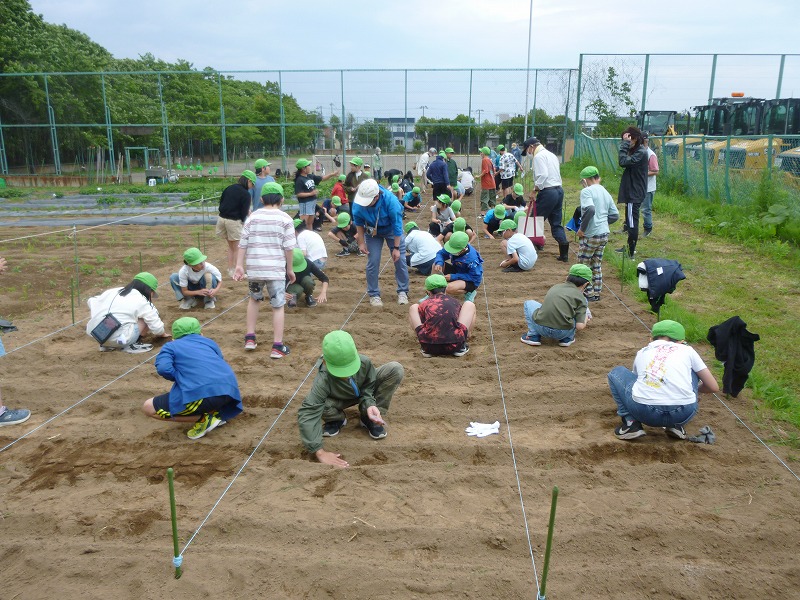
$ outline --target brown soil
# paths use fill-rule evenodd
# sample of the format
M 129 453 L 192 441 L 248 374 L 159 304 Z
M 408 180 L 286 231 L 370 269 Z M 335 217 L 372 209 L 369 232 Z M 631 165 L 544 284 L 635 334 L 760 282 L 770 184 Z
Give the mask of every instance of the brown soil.
M 202 321 L 231 308 L 203 331 L 218 342 L 239 377 L 246 413 L 196 443 L 185 438 L 186 426 L 146 419 L 139 410 L 144 399 L 170 389 L 144 355 L 100 354 L 80 324 L 2 358 L 0 382 L 6 404 L 34 411 L 27 424 L 0 429 L 0 448 L 84 398 L 81 403 L 0 454 L 0 559 L 4 598 L 431 598 L 536 598 L 536 584 L 526 533 L 526 517 L 537 573 L 541 576 L 552 487 L 561 489 L 547 592 L 552 598 L 799 598 L 800 485 L 714 397 L 704 397 L 689 433 L 708 423 L 719 437 L 712 447 L 670 440 L 658 429 L 631 443 L 613 438 L 617 421 L 605 374 L 616 364 L 628 364 L 648 339 L 647 329 L 610 293 L 593 307 L 594 321 L 571 348 L 523 346 L 522 300 L 540 297 L 566 274 L 550 239 L 532 274 L 501 274 L 498 241 L 480 240 L 487 276 L 476 300 L 479 315 L 469 354 L 460 359 L 423 359 L 406 320 L 407 308 L 395 304 L 392 266 L 381 277 L 385 308 L 372 310 L 364 301 L 364 258 L 336 258 L 329 243 L 330 303 L 287 312 L 288 360 L 269 360 L 270 312 L 262 309 L 257 352 L 244 354 L 243 343 L 246 284 L 227 281 L 216 312 L 192 311 Z M 343 454 L 353 467 L 340 471 L 315 463 L 301 451 L 294 415 L 310 385 L 308 376 L 326 332 L 344 326 L 376 364 L 398 359 L 406 368 L 406 378 L 392 404 L 386 440 L 371 441 L 354 416 L 338 437 L 326 440 L 326 448 Z M 13 318 L 21 330 L 3 337 L 7 351 L 70 323 L 68 279 L 74 266 L 72 241 L 60 235 L 0 247 L 13 269 L 0 279 L 0 315 Z M 183 247 L 197 242 L 197 229 L 131 227 L 92 230 L 93 243 L 81 236 L 80 261 L 93 269 L 82 274 L 81 297 L 129 280 L 142 264 L 163 282 L 179 263 Z M 264 441 L 185 553 L 183 578 L 173 579 L 166 469 L 174 466 L 181 547 L 195 531 L 253 449 Z M 464 435 L 469 421 L 502 422 L 501 434 L 478 440 Z M 156 303 L 167 323 L 182 315 L 167 288 Z M 727 404 L 752 426 L 753 406 L 746 393 Z M 209 258 L 225 272 L 224 245 L 207 235 Z M 654 318 L 624 292 L 621 299 L 648 325 Z M 422 277 L 412 276 L 412 301 L 423 294 Z M 90 397 L 86 397 L 139 364 L 138 368 Z M 608 275 L 611 290 L 620 294 L 620 283 Z M 86 317 L 85 303 L 77 307 L 76 320 Z M 12 228 L 4 239 L 31 232 Z

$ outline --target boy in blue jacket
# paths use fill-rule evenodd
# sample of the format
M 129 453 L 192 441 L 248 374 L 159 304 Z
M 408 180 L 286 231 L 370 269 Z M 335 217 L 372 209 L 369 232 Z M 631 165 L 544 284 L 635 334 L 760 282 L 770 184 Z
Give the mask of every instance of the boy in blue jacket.
M 433 273 L 445 274 L 445 278 L 448 282 L 446 294 L 463 293 L 466 300 L 473 301 L 476 294 L 476 290 L 482 281 L 483 271 L 483 260 L 478 252 L 469 243 L 469 235 L 462 231 L 453 233 L 442 249 L 437 253 L 432 269 Z
M 184 317 L 175 321 L 172 326 L 173 340 L 163 346 L 155 361 L 156 371 L 164 378 L 174 382 L 169 393 L 149 398 L 143 405 L 143 411 L 148 417 L 179 422 L 194 422 L 194 426 L 186 433 L 189 438 L 195 440 L 240 414 L 243 410 L 237 379 L 231 368 L 224 359 L 218 345 L 213 341 L 201 335 L 199 321 L 191 317 Z

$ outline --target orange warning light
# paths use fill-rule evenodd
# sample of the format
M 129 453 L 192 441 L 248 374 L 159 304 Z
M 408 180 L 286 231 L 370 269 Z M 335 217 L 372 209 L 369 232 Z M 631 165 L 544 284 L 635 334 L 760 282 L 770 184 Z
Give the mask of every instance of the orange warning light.
M 744 92 L 732 92 L 731 95 L 733 97 L 744 97 Z

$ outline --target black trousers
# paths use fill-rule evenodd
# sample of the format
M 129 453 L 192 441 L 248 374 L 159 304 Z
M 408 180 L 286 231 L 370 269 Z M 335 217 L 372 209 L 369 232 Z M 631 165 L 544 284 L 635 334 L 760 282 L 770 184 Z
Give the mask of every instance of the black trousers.
M 562 224 L 564 191 L 560 185 L 543 189 L 538 192 L 536 199 L 536 208 L 537 216 L 541 216 L 550 223 L 551 231 L 553 238 L 560 244 L 569 244 Z
M 633 256 L 637 245 L 639 234 L 639 220 L 641 203 L 626 203 L 626 221 L 628 237 L 629 256 Z

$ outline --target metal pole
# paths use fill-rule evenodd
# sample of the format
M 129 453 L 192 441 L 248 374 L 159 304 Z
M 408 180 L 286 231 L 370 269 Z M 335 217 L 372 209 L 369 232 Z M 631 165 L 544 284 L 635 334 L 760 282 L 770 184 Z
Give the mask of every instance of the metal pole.
M 346 143 L 346 135 L 345 131 L 346 127 L 345 118 L 344 89 L 344 76 L 343 78 L 344 71 L 340 69 L 340 78 L 341 100 L 342 105 L 341 110 L 342 143 L 343 156 L 342 160 L 343 166 L 347 164 Z
M 44 82 L 46 97 L 46 103 L 51 135 L 51 141 L 53 153 L 54 164 L 56 175 L 62 175 L 58 143 L 57 131 L 55 123 L 54 111 L 51 104 L 49 93 L 48 78 L 46 74 L 44 76 Z
M 726 141 L 725 168 L 725 186 L 726 200 L 729 205 L 731 202 L 730 179 L 730 145 L 731 137 L 729 134 Z
M 469 91 L 468 110 L 467 117 L 468 115 L 467 149 L 467 156 L 465 168 L 469 165 L 470 154 L 471 148 L 471 126 L 472 120 L 471 115 L 473 80 L 473 70 L 470 70 Z
M 774 154 L 774 144 L 773 146 L 774 135 L 769 133 L 768 140 L 768 148 L 767 152 L 768 152 L 767 156 L 768 162 L 768 175 L 771 180 L 772 177 L 772 172 L 774 161 L 773 162 Z
M 576 106 L 575 129 L 574 133 L 576 156 L 578 156 L 578 141 L 580 130 L 580 106 L 581 86 L 582 80 L 583 54 L 580 53 L 576 94 Z
M 169 135 L 169 128 L 166 107 L 163 98 L 163 89 L 161 77 L 161 73 L 158 73 L 158 89 L 161 108 L 162 127 L 165 152 L 165 156 L 167 164 L 167 170 L 171 170 L 171 153 Z
M 222 158 L 223 162 L 223 176 L 227 177 L 228 173 L 227 148 L 226 126 L 222 87 L 221 73 L 217 73 L 218 77 L 218 88 L 220 109 L 221 129 Z
M 701 141 L 702 161 L 703 165 L 704 181 L 704 194 L 706 199 L 710 198 L 709 197 L 709 184 L 708 169 L 705 137 L 703 137 Z M 686 150 L 684 147 L 684 153 Z
M 683 146 L 682 144 L 683 156 L 683 170 L 684 186 L 688 189 L 688 167 L 687 160 L 686 139 L 686 135 L 683 135 L 682 138 Z
M 528 112 L 529 88 L 530 66 L 531 45 L 532 33 L 532 22 L 533 0 L 530 1 L 529 16 L 528 47 L 527 52 L 526 79 L 525 110 L 525 120 L 523 134 L 523 140 L 528 138 L 527 132 L 528 122 Z
M 408 150 L 407 146 L 408 112 L 408 71 L 406 68 L 404 71 L 404 167 L 403 171 L 407 172 L 407 166 Z
M 646 53 L 645 58 L 644 78 L 643 83 L 642 93 L 641 112 L 644 113 L 646 106 L 647 86 L 649 69 L 650 55 Z
M 547 577 L 549 569 L 549 562 L 551 553 L 557 502 L 559 490 L 557 486 L 553 486 L 551 506 L 544 563 L 542 575 L 542 582 L 540 588 L 540 592 L 538 600 L 545 600 L 546 594 L 546 589 Z
M 567 132 L 568 126 L 568 120 L 570 97 L 571 80 L 572 68 L 568 72 L 568 81 L 566 98 L 565 115 L 565 119 L 563 131 L 562 152 L 561 160 L 562 164 L 567 161 L 565 155 L 566 153 Z M 575 149 L 573 149 L 573 154 L 575 154 Z M 577 140 L 575 140 L 575 144 L 577 144 Z
M 280 120 L 281 142 L 282 168 L 285 174 L 287 168 L 286 143 L 285 118 L 282 88 L 282 72 L 278 71 L 279 85 L 279 108 Z
M 75 276 L 75 292 L 80 304 L 80 293 L 79 264 L 77 242 L 77 229 L 74 223 L 72 233 L 74 254 Z
M 712 104 L 714 88 L 717 62 L 717 54 L 713 55 L 710 83 L 708 100 L 708 104 Z
M 2 125 L 2 121 L 0 118 L 0 171 L 4 175 L 8 175 L 8 168 L 6 152 L 4 139 Z
M 786 55 L 781 55 L 779 71 L 777 87 L 775 98 L 780 98 L 781 93 L 782 83 L 784 72 L 785 61 Z
M 104 74 L 101 74 L 101 82 L 103 103 L 107 137 L 109 148 L 109 166 L 113 178 L 116 171 L 115 158 L 114 154 L 113 135 L 111 124 L 110 108 L 107 103 L 105 79 Z
M 75 323 L 75 295 L 74 278 L 70 278 L 71 305 L 72 325 L 76 324 Z
M 533 97 L 533 104 L 531 116 L 532 116 L 531 129 L 531 135 L 535 137 L 536 113 L 537 100 L 538 82 L 538 69 L 536 69 L 535 72 L 534 90 Z M 523 132 L 523 142 L 527 137 L 527 127 Z M 526 113 L 526 119 L 527 117 L 527 112 Z

